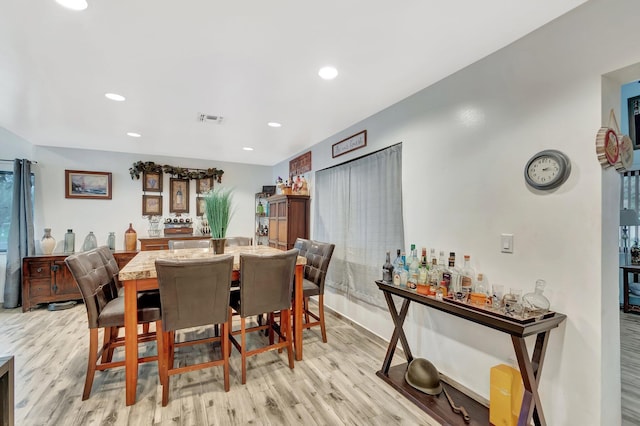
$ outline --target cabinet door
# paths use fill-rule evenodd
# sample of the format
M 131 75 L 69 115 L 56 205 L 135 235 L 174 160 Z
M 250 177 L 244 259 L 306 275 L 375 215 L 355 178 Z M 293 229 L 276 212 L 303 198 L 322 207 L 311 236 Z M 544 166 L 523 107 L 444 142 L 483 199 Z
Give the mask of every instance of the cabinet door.
M 51 268 L 52 272 L 51 287 L 53 295 L 73 294 L 74 296 L 80 294 L 80 292 L 75 280 L 63 260 L 53 260 Z

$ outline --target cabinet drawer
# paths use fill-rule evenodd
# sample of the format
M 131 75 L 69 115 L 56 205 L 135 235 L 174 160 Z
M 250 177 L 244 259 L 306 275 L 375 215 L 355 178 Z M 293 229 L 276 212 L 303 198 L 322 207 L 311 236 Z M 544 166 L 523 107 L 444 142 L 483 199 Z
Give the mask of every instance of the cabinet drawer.
M 29 295 L 32 299 L 33 297 L 50 296 L 51 294 L 51 284 L 49 279 L 36 279 L 34 280 L 30 280 L 28 284 L 29 288 Z
M 29 274 L 31 278 L 35 278 L 48 277 L 51 275 L 51 271 L 50 262 L 43 262 L 33 261 L 29 263 Z

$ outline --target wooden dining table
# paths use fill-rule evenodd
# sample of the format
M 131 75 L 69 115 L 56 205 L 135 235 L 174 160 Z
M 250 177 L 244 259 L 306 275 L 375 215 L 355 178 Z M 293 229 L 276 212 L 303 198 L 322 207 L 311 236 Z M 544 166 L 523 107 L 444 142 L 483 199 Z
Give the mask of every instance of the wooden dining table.
M 126 406 L 136 403 L 136 396 L 138 372 L 138 349 L 137 334 L 138 330 L 137 313 L 137 293 L 141 291 L 157 289 L 158 285 L 155 264 L 156 259 L 206 258 L 216 256 L 210 249 L 190 249 L 140 251 L 119 273 L 119 280 L 124 284 L 125 302 L 125 363 L 126 385 Z M 294 334 L 295 359 L 299 362 L 303 358 L 302 339 L 303 287 L 303 273 L 306 257 L 298 256 L 295 269 L 295 296 L 293 300 Z M 239 260 L 241 254 L 274 254 L 281 253 L 281 250 L 261 245 L 259 246 L 247 246 L 225 247 L 225 254 L 234 254 L 233 275 L 232 279 L 236 281 L 239 277 Z

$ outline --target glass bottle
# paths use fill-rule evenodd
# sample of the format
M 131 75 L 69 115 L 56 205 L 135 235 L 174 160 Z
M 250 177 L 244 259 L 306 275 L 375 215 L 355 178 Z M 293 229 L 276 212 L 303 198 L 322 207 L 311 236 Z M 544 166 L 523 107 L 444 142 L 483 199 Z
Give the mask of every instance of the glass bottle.
M 411 246 L 411 261 L 409 265 L 408 273 L 408 280 L 411 284 L 411 288 L 413 288 L 417 285 L 420 265 L 419 259 L 417 255 L 417 251 L 413 243 Z
M 97 248 L 97 241 L 96 237 L 92 231 L 90 231 L 88 235 L 85 238 L 83 245 L 83 251 L 89 251 L 94 249 Z
M 383 266 L 383 281 L 387 283 L 391 283 L 393 280 L 393 265 L 391 264 L 390 257 L 390 253 L 388 250 L 386 253 L 386 260 Z
M 115 251 L 115 244 L 116 246 L 115 239 L 115 232 L 109 232 L 107 243 L 109 248 L 111 251 Z
M 40 244 L 42 253 L 46 255 L 52 254 L 54 250 L 56 245 L 56 241 L 51 235 L 51 228 L 44 228 L 44 234 L 41 240 Z
M 470 255 L 464 255 L 464 263 L 461 272 L 461 291 L 469 293 L 473 290 L 476 274 L 474 269 L 471 265 L 470 260 Z
M 436 287 L 439 283 L 440 271 L 437 262 L 437 260 L 434 256 L 432 259 L 432 264 L 430 269 L 428 273 L 428 282 L 430 286 Z
M 404 262 L 401 256 L 401 249 L 397 249 L 397 256 L 393 263 L 393 266 L 394 270 L 399 272 L 399 269 L 404 269 Z
M 422 252 L 421 261 L 419 268 L 418 275 L 418 284 L 426 284 L 428 280 L 428 274 L 429 270 L 427 262 L 426 249 L 427 248 L 422 248 Z
M 64 253 L 67 254 L 71 254 L 75 252 L 75 233 L 73 233 L 72 229 L 68 229 L 66 235 L 65 233 L 64 242 Z
M 265 212 L 264 207 L 261 201 L 259 201 L 259 203 L 257 207 L 257 213 L 259 216 L 263 216 Z
M 539 278 L 536 282 L 534 292 L 525 294 L 522 298 L 522 303 L 524 310 L 524 314 L 527 316 L 539 315 L 548 312 L 550 307 L 550 301 L 544 296 L 543 292 L 546 285 L 546 281 Z
M 137 233 L 133 228 L 131 222 L 129 227 L 125 232 L 125 238 L 124 236 L 125 244 L 125 251 L 135 251 L 137 247 Z

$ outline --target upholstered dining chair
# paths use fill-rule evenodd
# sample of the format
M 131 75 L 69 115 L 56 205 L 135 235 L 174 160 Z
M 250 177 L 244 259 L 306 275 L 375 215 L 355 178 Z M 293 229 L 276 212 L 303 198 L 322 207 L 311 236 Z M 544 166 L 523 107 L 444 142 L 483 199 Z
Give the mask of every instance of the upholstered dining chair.
M 293 249 L 285 252 L 274 254 L 240 254 L 240 274 L 241 278 L 240 291 L 232 294 L 231 301 L 231 306 L 240 316 L 240 330 L 231 332 L 231 342 L 241 352 L 242 375 L 242 383 L 246 384 L 247 357 L 259 354 L 270 350 L 286 348 L 288 357 L 289 367 L 294 369 L 292 343 L 293 335 L 291 327 L 291 305 L 294 274 L 298 251 Z M 269 344 L 249 351 L 247 349 L 246 333 L 269 329 Z M 263 325 L 259 324 L 249 328 L 245 327 L 247 317 L 268 313 L 269 320 Z M 274 322 L 274 312 L 279 312 L 281 320 L 279 328 Z M 278 342 L 274 344 L 274 333 L 278 335 Z M 240 334 L 240 344 L 233 336 Z
M 211 239 L 206 239 L 204 240 L 168 240 L 168 246 L 170 250 L 177 249 L 200 248 L 207 249 L 211 248 Z
M 297 238 L 293 248 L 299 250 L 299 255 L 306 257 L 307 262 L 304 268 L 303 295 L 304 329 L 319 325 L 321 329 L 322 341 L 327 343 L 324 309 L 324 291 L 326 275 L 335 245 L 330 243 L 325 243 L 307 239 Z M 309 298 L 312 296 L 318 296 L 318 313 L 316 314 L 309 309 Z M 316 321 L 310 323 L 310 316 Z
M 82 399 L 85 400 L 89 398 L 96 370 L 102 370 L 125 365 L 125 361 L 112 362 L 114 348 L 124 345 L 124 337 L 118 337 L 120 328 L 124 327 L 124 297 L 119 297 L 117 287 L 112 270 L 112 265 L 108 266 L 98 248 L 90 251 L 76 254 L 67 257 L 65 261 L 81 292 L 87 313 L 89 332 L 89 350 L 88 363 Z M 157 329 L 160 318 L 160 302 L 158 297 L 151 294 L 138 297 L 138 322 L 144 324 L 155 322 Z M 143 333 L 138 335 L 138 342 L 152 342 L 155 338 L 155 333 Z M 103 329 L 103 346 L 98 349 L 98 329 Z M 157 360 L 157 356 L 139 358 L 137 362 L 145 362 Z M 101 364 L 97 362 L 101 356 Z
M 156 259 L 156 269 L 161 301 L 162 318 L 158 333 L 159 346 L 163 347 L 161 358 L 160 381 L 162 385 L 162 405 L 167 406 L 170 386 L 169 376 L 221 365 L 224 371 L 224 389 L 229 392 L 229 354 L 230 350 L 228 321 L 232 315 L 229 305 L 231 278 L 233 266 L 233 255 L 222 255 L 203 259 Z M 187 365 L 175 366 L 175 347 L 207 343 L 220 341 L 221 358 L 210 361 Z M 175 343 L 175 332 L 182 329 L 207 325 L 220 325 L 221 337 L 210 337 Z
M 248 237 L 227 237 L 225 242 L 225 246 L 229 247 L 238 246 L 251 246 L 253 241 L 252 238 Z

